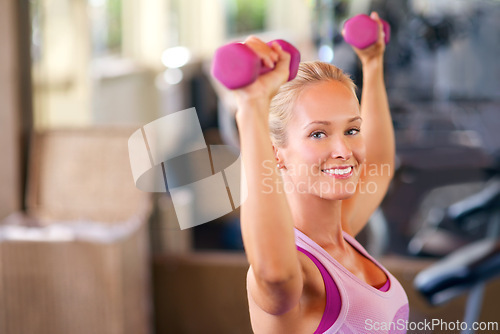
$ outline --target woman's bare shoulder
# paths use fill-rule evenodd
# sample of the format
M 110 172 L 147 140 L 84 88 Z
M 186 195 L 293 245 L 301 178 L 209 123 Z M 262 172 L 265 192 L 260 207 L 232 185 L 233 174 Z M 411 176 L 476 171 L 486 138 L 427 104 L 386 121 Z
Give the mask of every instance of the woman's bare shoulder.
M 303 286 L 300 299 L 296 305 L 287 312 L 282 314 L 271 314 L 262 309 L 255 300 L 253 296 L 252 289 L 253 284 L 249 284 L 253 278 L 251 274 L 252 268 L 249 267 L 247 278 L 247 290 L 250 314 L 253 329 L 255 334 L 278 333 L 303 333 L 314 332 L 321 320 L 322 315 L 325 303 L 325 289 L 321 274 L 313 262 L 306 255 L 299 251 L 296 252 L 300 263 L 303 277 Z

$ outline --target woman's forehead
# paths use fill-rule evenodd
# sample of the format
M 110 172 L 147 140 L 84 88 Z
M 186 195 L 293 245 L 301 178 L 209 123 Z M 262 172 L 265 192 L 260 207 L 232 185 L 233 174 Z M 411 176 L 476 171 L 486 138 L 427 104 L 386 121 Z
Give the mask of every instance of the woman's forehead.
M 358 101 L 351 89 L 342 83 L 335 81 L 327 81 L 318 83 L 305 88 L 295 102 L 292 120 L 293 119 L 300 122 L 306 121 L 319 120 L 340 121 L 344 119 L 350 119 L 354 116 L 359 116 L 360 113 Z

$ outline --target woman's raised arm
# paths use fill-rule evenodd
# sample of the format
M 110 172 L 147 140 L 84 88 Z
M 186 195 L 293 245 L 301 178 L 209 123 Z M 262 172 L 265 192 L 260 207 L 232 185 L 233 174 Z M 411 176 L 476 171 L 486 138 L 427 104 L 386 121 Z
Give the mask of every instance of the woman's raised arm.
M 248 288 L 251 296 L 257 305 L 269 314 L 283 314 L 297 305 L 302 292 L 303 278 L 296 250 L 292 217 L 282 185 L 275 158 L 269 132 L 268 118 L 270 101 L 279 87 L 287 80 L 290 56 L 275 43 L 271 48 L 258 39 L 250 37 L 246 42 L 263 60 L 263 64 L 275 66 L 274 70 L 260 77 L 251 85 L 235 91 L 238 108 L 236 116 L 240 137 L 243 167 L 248 193 L 248 197 L 241 206 L 241 223 L 243 240 L 247 257 L 251 265 L 248 276 Z
M 394 132 L 384 80 L 383 59 L 385 48 L 382 25 L 377 14 L 372 12 L 372 18 L 379 22 L 379 39 L 374 45 L 362 50 L 354 48 L 361 61 L 363 76 L 363 87 L 361 99 L 361 114 L 363 121 L 361 132 L 366 144 L 366 156 L 365 167 L 362 171 L 356 195 L 343 202 L 343 228 L 354 236 L 365 226 L 372 214 L 380 204 L 386 193 L 394 172 L 395 148 Z

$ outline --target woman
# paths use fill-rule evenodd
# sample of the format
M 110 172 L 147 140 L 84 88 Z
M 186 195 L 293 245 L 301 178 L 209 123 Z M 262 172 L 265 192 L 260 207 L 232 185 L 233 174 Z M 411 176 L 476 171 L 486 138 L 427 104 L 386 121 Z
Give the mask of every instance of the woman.
M 395 152 L 392 125 L 383 78 L 383 56 L 385 48 L 380 20 L 374 12 L 371 16 L 380 23 L 379 38 L 376 44 L 364 50 L 355 50 L 362 63 L 364 78 L 361 108 L 356 97 L 352 81 L 334 66 L 318 62 L 301 64 L 297 78 L 286 84 L 290 57 L 276 43 L 270 47 L 255 37 L 248 38 L 245 43 L 259 55 L 265 65 L 274 69 L 251 85 L 235 91 L 238 107 L 237 118 L 248 196 L 241 208 L 242 236 L 250 266 L 247 277 L 247 287 L 251 320 L 254 333 L 342 333 L 405 332 L 403 325 L 408 316 L 408 302 L 401 285 L 357 243 L 354 237 L 364 226 L 383 198 L 390 182 Z

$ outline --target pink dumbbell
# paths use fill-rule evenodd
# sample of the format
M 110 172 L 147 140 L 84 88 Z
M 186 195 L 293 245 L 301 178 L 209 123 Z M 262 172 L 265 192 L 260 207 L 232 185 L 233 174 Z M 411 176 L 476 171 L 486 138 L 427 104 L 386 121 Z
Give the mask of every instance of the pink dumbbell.
M 246 45 L 241 43 L 232 43 L 221 47 L 216 50 L 212 66 L 212 75 L 217 79 L 225 86 L 230 89 L 237 89 L 248 85 L 254 82 L 259 75 L 266 73 L 273 69 L 263 66 L 261 60 L 253 50 Z M 266 44 L 270 45 L 275 41 L 281 46 L 284 51 L 288 52 L 291 56 L 288 81 L 294 79 L 297 74 L 298 68 L 300 61 L 300 53 L 293 45 L 283 40 L 275 40 Z
M 363 49 L 368 47 L 376 42 L 378 38 L 378 23 L 366 14 L 359 14 L 347 20 L 344 25 L 344 40 L 348 43 L 359 49 Z M 384 40 L 386 44 L 390 41 L 390 26 L 385 20 L 381 20 L 383 25 L 383 30 L 385 34 Z

